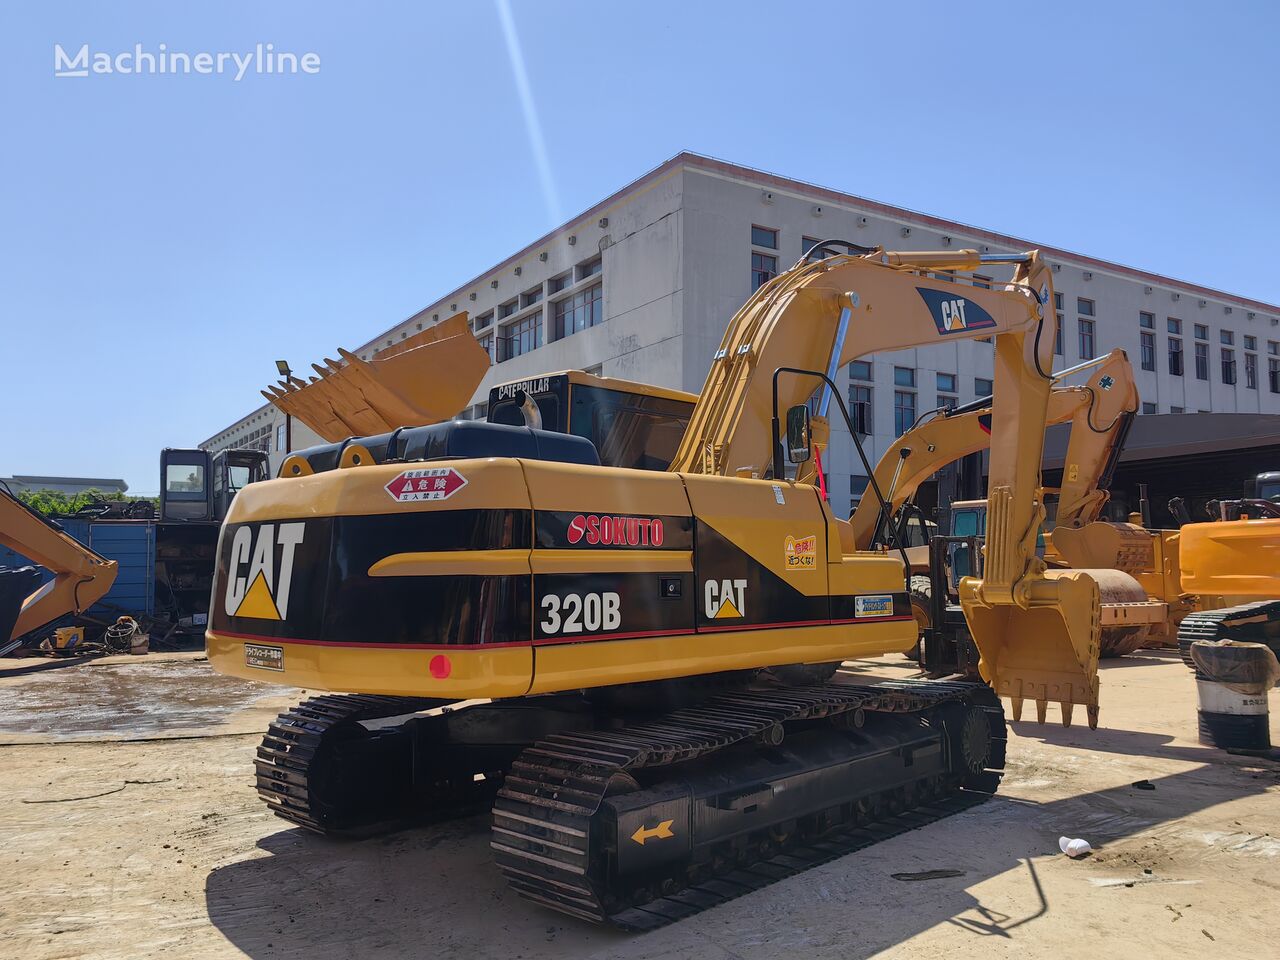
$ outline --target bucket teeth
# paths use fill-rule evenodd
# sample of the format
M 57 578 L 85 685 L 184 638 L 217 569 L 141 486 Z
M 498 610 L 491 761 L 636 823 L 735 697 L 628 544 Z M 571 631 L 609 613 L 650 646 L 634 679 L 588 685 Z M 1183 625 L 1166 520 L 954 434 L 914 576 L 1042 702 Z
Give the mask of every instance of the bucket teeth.
M 1024 698 L 1020 696 L 1011 697 L 1011 705 L 1012 717 L 1015 722 L 1021 721 L 1024 704 Z
M 1091 730 L 1096 730 L 1099 722 L 1099 706 L 1095 704 L 1089 704 L 1087 708 L 1088 725 Z
M 1062 725 L 1065 727 L 1070 727 L 1072 723 L 1073 705 L 1072 701 L 1061 701 L 1061 707 Z
M 1048 703 L 1047 699 L 1037 698 L 1036 702 L 1037 720 L 1038 723 L 1042 724 L 1046 722 L 1047 710 Z

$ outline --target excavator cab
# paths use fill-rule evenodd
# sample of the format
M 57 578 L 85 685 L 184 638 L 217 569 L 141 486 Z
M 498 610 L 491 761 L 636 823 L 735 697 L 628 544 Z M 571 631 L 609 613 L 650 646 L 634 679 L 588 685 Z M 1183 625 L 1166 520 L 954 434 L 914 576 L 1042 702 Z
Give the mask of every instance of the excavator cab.
M 1251 498 L 1276 502 L 1280 502 L 1280 471 L 1269 471 L 1257 475 L 1252 484 Z
M 235 494 L 250 483 L 269 478 L 268 455 L 262 451 L 247 449 L 231 449 L 212 454 L 205 450 L 166 448 L 161 455 L 160 522 L 196 522 L 219 523 L 225 518 Z
M 675 455 L 693 411 L 696 395 L 620 379 L 607 378 L 581 371 L 567 371 L 494 386 L 489 393 L 487 420 L 491 423 L 533 427 L 582 437 L 595 443 L 602 465 L 665 471 Z

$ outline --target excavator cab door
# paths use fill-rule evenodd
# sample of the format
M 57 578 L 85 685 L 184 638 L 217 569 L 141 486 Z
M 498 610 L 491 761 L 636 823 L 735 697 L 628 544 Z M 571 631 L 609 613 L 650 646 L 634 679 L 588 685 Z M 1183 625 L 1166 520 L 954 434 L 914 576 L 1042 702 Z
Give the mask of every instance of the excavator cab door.
M 198 449 L 180 449 L 166 448 L 161 455 L 160 522 L 207 521 L 213 520 L 212 465 L 209 452 Z
M 222 451 L 212 457 L 212 519 L 220 522 L 225 519 L 235 495 L 248 484 L 268 479 L 270 475 L 267 454 L 257 450 L 233 449 Z

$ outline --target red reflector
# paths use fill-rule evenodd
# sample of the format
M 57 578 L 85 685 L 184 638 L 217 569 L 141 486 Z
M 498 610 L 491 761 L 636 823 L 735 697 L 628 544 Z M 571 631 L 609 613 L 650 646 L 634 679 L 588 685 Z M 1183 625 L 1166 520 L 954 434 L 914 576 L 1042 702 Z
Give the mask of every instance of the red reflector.
M 437 655 L 432 657 L 429 663 L 429 671 L 432 676 L 437 679 L 444 679 L 450 676 L 452 667 L 451 662 L 447 656 L 441 655 Z

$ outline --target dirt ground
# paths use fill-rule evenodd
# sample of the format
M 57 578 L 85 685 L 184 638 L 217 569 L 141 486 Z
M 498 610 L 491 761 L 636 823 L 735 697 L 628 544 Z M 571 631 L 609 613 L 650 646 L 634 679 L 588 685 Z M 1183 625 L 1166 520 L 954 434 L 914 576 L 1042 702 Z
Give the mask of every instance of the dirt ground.
M 0 686 L 0 957 L 30 960 L 61 958 L 251 958 L 458 957 L 512 960 L 665 957 L 1053 957 L 1273 957 L 1280 895 L 1280 763 L 1234 757 L 1196 744 L 1194 682 L 1174 653 L 1147 651 L 1103 666 L 1102 730 L 1013 723 L 1008 773 L 999 796 L 975 809 L 866 849 L 648 935 L 625 935 L 541 911 L 508 892 L 491 862 L 485 817 L 368 841 L 334 842 L 304 834 L 268 814 L 252 788 L 252 752 L 270 717 L 301 694 L 216 676 L 194 655 L 110 658 L 71 665 L 5 660 Z M 1075 862 L 1057 852 L 1061 834 L 1088 838 L 1096 852 Z M 961 870 L 959 877 L 903 883 L 892 873 Z M 899 659 L 874 664 L 878 673 L 906 674 Z

